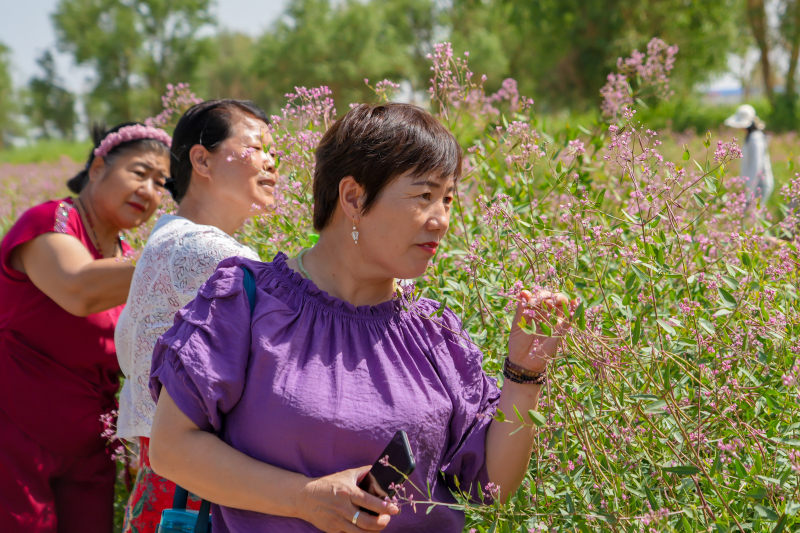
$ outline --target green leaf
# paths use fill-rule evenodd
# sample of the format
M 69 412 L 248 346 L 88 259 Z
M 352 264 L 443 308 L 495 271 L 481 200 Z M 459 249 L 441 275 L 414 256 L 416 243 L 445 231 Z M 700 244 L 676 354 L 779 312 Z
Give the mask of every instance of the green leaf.
M 660 319 L 656 320 L 660 326 L 669 334 L 672 336 L 676 336 L 676 332 L 674 328 L 674 327 L 664 320 Z
M 575 513 L 575 509 L 573 500 L 570 494 L 571 493 L 566 493 L 565 497 L 566 503 L 567 511 L 570 515 Z
M 681 465 L 683 466 L 663 467 L 661 469 L 667 472 L 672 473 L 683 476 L 688 476 L 696 474 L 700 472 L 699 468 L 692 466 Z
M 584 303 L 582 300 L 576 309 L 574 315 L 574 319 L 581 330 L 586 330 L 585 308 Z
M 498 408 L 494 417 L 493 418 L 499 422 L 505 422 L 506 418 L 504 413 L 503 412 L 503 411 Z
M 596 417 L 596 410 L 592 400 L 591 396 L 589 396 L 586 404 L 587 412 L 590 418 L 593 419 Z
M 734 278 L 729 276 L 722 276 L 722 278 L 729 287 L 733 290 L 738 290 L 740 286 L 739 282 Z
M 544 427 L 546 424 L 546 420 L 544 416 L 540 413 L 536 411 L 532 410 L 528 410 L 528 415 L 531 420 L 536 426 L 540 427 Z
M 718 291 L 722 301 L 722 305 L 729 308 L 733 308 L 736 307 L 736 301 L 732 294 L 719 286 Z
M 715 317 L 717 317 L 729 315 L 733 313 L 734 312 L 728 309 L 721 309 L 719 310 L 712 315 Z
M 690 158 L 690 154 L 688 148 L 686 148 L 684 153 L 683 155 L 683 159 L 684 161 L 688 161 Z
M 775 521 L 779 520 L 780 516 L 771 508 L 763 506 L 759 504 L 754 505 L 755 510 L 761 517 L 771 521 Z
M 786 506 L 785 509 L 785 514 L 791 516 L 795 516 L 800 508 L 800 503 L 798 503 L 794 501 L 789 501 Z
M 710 334 L 715 334 L 716 330 L 714 324 L 707 320 L 702 318 L 701 318 L 697 320 L 703 329 L 704 329 Z
M 782 533 L 785 528 L 788 518 L 786 514 L 785 514 L 780 517 L 780 519 L 771 533 Z
M 631 342 L 633 346 L 636 346 L 640 338 L 641 334 L 642 315 L 640 314 L 635 321 L 632 333 L 632 338 Z
M 649 279 L 650 279 L 648 275 L 636 265 L 631 265 L 631 269 L 636 275 L 642 283 L 647 283 Z
M 516 405 L 513 405 L 514 410 L 517 417 L 522 424 L 525 424 L 525 422 Z
M 659 400 L 646 405 L 644 411 L 647 413 L 664 413 L 663 407 L 667 405 L 665 400 Z
M 693 193 L 692 195 L 695 201 L 700 208 L 705 207 L 706 203 L 697 193 Z
M 760 500 L 765 498 L 767 496 L 767 492 L 766 488 L 762 487 L 756 487 L 755 489 L 747 493 L 746 496 L 756 500 Z

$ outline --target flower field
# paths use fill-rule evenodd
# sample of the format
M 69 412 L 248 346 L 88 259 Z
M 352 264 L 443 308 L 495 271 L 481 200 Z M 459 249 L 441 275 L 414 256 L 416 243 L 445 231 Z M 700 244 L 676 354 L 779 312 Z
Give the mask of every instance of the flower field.
M 800 522 L 800 381 L 799 242 L 793 239 L 799 223 L 800 178 L 794 177 L 794 133 L 774 138 L 771 147 L 777 190 L 768 207 L 750 204 L 737 174 L 739 150 L 729 129 L 707 135 L 656 133 L 637 121 L 635 111 L 649 99 L 667 97 L 669 73 L 677 51 L 654 40 L 646 51 L 621 60 L 602 93 L 605 120 L 590 124 L 563 124 L 537 116 L 535 102 L 519 94 L 512 79 L 496 94 L 486 94 L 464 57 L 454 57 L 448 44 L 437 46 L 432 58 L 431 108 L 462 142 L 467 154 L 449 235 L 426 275 L 409 291 L 445 302 L 463 318 L 467 334 L 483 349 L 487 373 L 498 376 L 517 293 L 524 287 L 565 292 L 581 300 L 561 356 L 549 363 L 549 378 L 538 413 L 499 413 L 501 419 L 519 418 L 537 427 L 538 436 L 528 477 L 509 505 L 466 506 L 468 531 L 490 532 L 543 531 L 668 531 L 769 532 L 794 531 Z M 312 89 L 298 88 L 272 126 L 279 152 L 282 180 L 275 209 L 245 225 L 238 237 L 269 261 L 279 249 L 293 254 L 310 244 L 311 186 L 314 146 L 336 115 L 327 87 Z M 25 206 L 64 193 L 63 183 L 81 165 L 64 159 L 56 164 L 0 165 L 0 230 L 4 231 Z M 376 84 L 376 99 L 390 98 L 394 84 Z M 414 502 L 415 512 L 425 512 L 426 502 Z

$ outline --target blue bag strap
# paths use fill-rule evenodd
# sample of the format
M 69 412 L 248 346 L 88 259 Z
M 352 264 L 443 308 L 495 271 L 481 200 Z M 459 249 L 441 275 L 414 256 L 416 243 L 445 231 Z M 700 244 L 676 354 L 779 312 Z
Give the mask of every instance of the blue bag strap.
M 249 302 L 251 319 L 254 312 L 255 307 L 256 289 L 255 282 L 253 274 L 250 269 L 243 265 L 240 265 L 243 271 L 244 275 L 243 283 L 246 294 Z
M 251 270 L 244 265 L 240 265 L 244 273 L 243 283 L 244 289 L 249 303 L 251 318 L 255 308 L 256 289 L 254 276 Z M 206 533 L 210 531 L 211 524 L 209 519 L 210 509 L 210 502 L 202 499 L 195 528 L 195 533 Z M 186 509 L 188 498 L 188 491 L 180 486 L 176 485 L 173 501 L 173 509 L 179 510 Z

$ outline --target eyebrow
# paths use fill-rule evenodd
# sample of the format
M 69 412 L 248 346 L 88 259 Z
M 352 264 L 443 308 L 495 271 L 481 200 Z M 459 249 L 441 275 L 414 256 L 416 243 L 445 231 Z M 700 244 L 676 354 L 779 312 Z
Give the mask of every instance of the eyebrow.
M 418 185 L 425 185 L 429 186 L 433 188 L 441 188 L 441 184 L 439 182 L 427 180 L 422 181 L 412 182 L 411 186 Z M 455 186 L 452 186 L 447 189 L 447 193 L 455 190 Z

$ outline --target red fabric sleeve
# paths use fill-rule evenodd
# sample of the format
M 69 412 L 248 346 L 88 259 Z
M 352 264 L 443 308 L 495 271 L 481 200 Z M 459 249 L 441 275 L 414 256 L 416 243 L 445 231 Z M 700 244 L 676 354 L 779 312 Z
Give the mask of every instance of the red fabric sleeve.
M 72 235 L 81 240 L 82 227 L 79 214 L 74 207 L 71 199 L 52 200 L 26 210 L 4 237 L 0 246 L 0 261 L 3 273 L 14 280 L 27 281 L 28 277 L 24 274 L 12 268 L 10 262 L 11 253 L 16 247 L 29 241 L 45 233 L 54 232 Z

